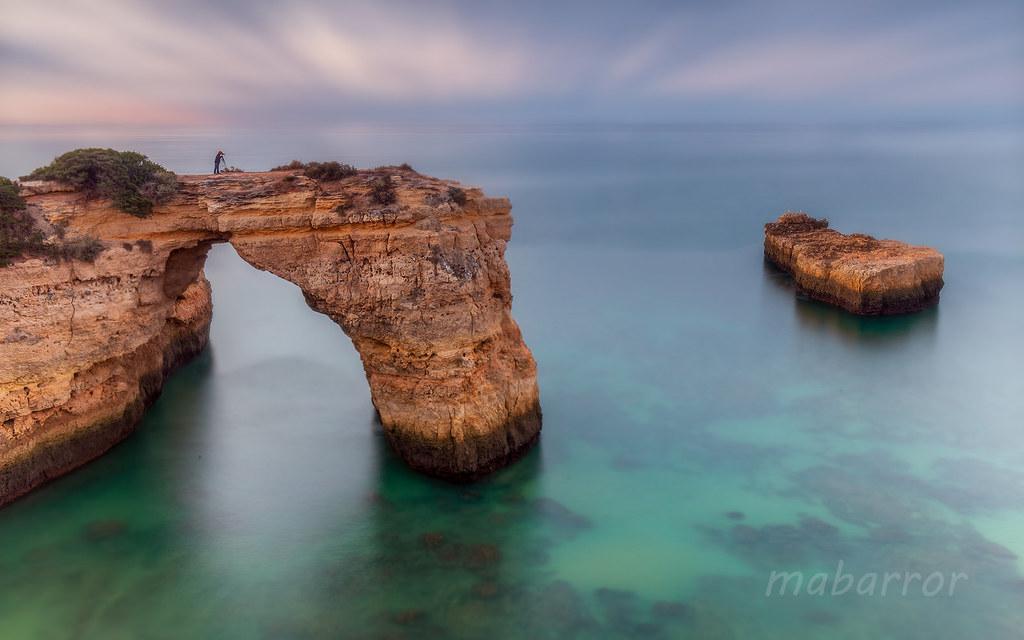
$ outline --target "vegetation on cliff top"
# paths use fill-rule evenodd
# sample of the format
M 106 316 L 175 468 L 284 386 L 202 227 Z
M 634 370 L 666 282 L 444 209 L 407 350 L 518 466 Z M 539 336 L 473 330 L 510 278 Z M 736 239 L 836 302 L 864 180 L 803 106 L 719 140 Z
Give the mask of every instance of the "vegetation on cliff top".
M 304 163 L 298 160 L 294 160 L 289 163 L 272 168 L 271 171 L 294 170 L 301 170 L 305 176 L 318 181 L 333 181 L 356 175 L 357 169 L 347 164 L 340 163 L 335 161 L 321 162 L 314 162 Z
M 390 176 L 383 176 L 374 180 L 371 186 L 370 194 L 373 200 L 379 204 L 388 205 L 396 202 L 397 198 L 393 182 Z
M 452 186 L 447 189 L 447 196 L 451 201 L 460 206 L 465 206 L 467 202 L 467 196 L 464 190 L 458 187 Z
M 62 226 L 55 226 L 57 238 L 52 242 L 47 242 L 44 234 L 28 211 L 25 200 L 20 196 L 18 185 L 6 178 L 0 177 L 0 267 L 8 266 L 16 259 L 23 256 L 39 256 L 53 259 L 76 260 L 91 262 L 106 248 L 99 240 L 91 236 L 86 236 L 69 240 L 64 239 Z
M 112 149 L 86 148 L 68 152 L 58 157 L 49 165 L 37 169 L 22 179 L 35 180 L 52 180 L 67 184 L 83 191 L 90 197 L 109 197 L 116 207 L 137 217 L 148 217 L 155 205 L 166 202 L 177 190 L 177 181 L 174 173 L 151 161 L 145 155 L 128 151 L 120 152 Z
M 0 176 L 0 267 L 9 265 L 14 259 L 23 255 L 41 255 L 47 253 L 47 247 L 44 242 L 44 236 L 26 209 L 26 203 L 19 193 L 18 186 L 8 179 Z

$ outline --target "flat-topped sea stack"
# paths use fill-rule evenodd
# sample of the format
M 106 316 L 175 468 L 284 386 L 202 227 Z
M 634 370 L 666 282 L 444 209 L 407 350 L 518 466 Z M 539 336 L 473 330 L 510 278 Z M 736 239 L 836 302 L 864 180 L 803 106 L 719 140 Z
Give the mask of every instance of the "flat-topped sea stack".
M 767 259 L 792 275 L 799 290 L 808 296 L 840 307 L 852 313 L 863 315 L 885 315 L 915 312 L 937 304 L 943 283 L 944 257 L 938 250 L 893 240 L 880 240 L 864 234 L 843 234 L 828 228 L 828 220 L 813 218 L 803 213 L 786 212 L 775 221 L 765 225 L 764 253 Z
M 511 314 L 510 274 L 503 254 L 513 226 L 508 199 L 486 197 L 480 190 L 429 177 L 402 166 L 350 172 L 340 179 L 312 179 L 299 170 L 178 177 L 175 191 L 143 218 L 130 215 L 110 201 L 57 182 L 27 181 L 20 184 L 21 205 L 48 240 L 80 247 L 68 255 L 25 255 L 0 268 L 0 505 L 90 460 L 130 434 L 172 370 L 202 350 L 207 342 L 212 310 L 210 287 L 202 269 L 212 243 L 230 242 L 245 262 L 299 285 L 310 308 L 330 316 L 352 340 L 361 357 L 373 400 L 389 442 L 409 465 L 429 474 L 457 480 L 473 479 L 511 462 L 538 437 L 541 421 L 535 363 Z

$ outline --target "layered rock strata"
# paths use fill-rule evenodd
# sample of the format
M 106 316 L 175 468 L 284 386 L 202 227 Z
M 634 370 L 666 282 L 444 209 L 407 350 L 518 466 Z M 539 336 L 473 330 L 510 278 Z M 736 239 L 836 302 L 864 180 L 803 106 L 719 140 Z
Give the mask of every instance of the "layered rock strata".
M 351 338 L 362 360 L 373 400 L 389 442 L 409 465 L 426 473 L 457 480 L 472 479 L 503 466 L 525 451 L 539 434 L 541 420 L 535 363 L 511 315 L 510 275 L 503 255 L 512 227 L 509 202 L 469 188 L 453 199 L 449 183 L 398 168 L 363 172 L 337 182 L 319 183 L 293 171 L 180 177 L 178 194 L 146 219 L 134 217 L 54 183 L 24 183 L 21 192 L 43 229 L 67 238 L 97 238 L 105 247 L 93 263 L 30 258 L 0 270 L 0 505 L 99 455 L 130 433 L 170 372 L 206 346 L 212 307 L 203 265 L 211 243 L 230 242 L 244 261 L 299 285 L 310 307 L 331 317 Z M 383 174 L 390 176 L 397 198 L 392 204 L 378 204 L 371 187 Z
M 764 251 L 767 259 L 792 275 L 799 290 L 808 296 L 861 315 L 881 315 L 911 313 L 937 304 L 943 284 L 944 256 L 930 247 L 914 246 L 896 240 L 880 240 L 864 234 L 843 234 L 828 228 L 828 221 L 813 218 L 803 213 L 788 212 L 765 226 Z

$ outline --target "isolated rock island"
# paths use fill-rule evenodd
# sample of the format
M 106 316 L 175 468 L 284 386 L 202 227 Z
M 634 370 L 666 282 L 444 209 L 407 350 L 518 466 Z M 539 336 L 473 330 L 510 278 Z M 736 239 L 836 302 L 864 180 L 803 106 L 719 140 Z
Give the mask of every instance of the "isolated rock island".
M 535 363 L 511 314 L 510 274 L 503 255 L 513 224 L 508 199 L 487 197 L 478 189 L 421 175 L 407 166 L 355 171 L 314 180 L 296 162 L 290 170 L 173 177 L 172 192 L 143 216 L 126 213 L 125 205 L 61 182 L 23 180 L 19 187 L 23 210 L 39 227 L 38 235 L 87 247 L 58 256 L 28 254 L 0 269 L 0 505 L 96 457 L 131 433 L 171 372 L 206 347 L 212 314 L 211 289 L 202 269 L 211 244 L 228 241 L 247 263 L 299 285 L 310 308 L 330 316 L 350 337 L 361 358 L 379 419 L 393 448 L 413 469 L 453 480 L 472 479 L 506 465 L 530 447 L 542 426 Z
M 893 240 L 880 240 L 864 234 L 843 234 L 828 227 L 828 220 L 814 218 L 803 213 L 787 212 L 765 226 L 764 253 L 768 260 L 792 275 L 799 290 L 812 298 L 835 305 L 858 315 L 885 315 L 915 312 L 937 304 L 943 284 L 944 256 L 937 250 Z

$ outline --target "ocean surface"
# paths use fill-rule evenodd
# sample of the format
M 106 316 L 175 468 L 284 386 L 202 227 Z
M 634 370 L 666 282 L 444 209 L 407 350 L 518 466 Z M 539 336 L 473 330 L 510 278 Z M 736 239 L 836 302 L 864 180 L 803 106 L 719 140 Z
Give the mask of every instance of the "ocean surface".
M 99 145 L 138 150 L 179 173 L 207 171 L 218 146 L 241 169 L 258 170 L 293 159 L 336 159 L 363 166 L 408 162 L 421 172 L 458 179 L 512 199 L 516 224 L 507 255 L 513 278 L 513 312 L 538 363 L 545 424 L 539 446 L 522 461 L 478 484 L 457 487 L 410 472 L 388 449 L 375 418 L 358 356 L 338 326 L 307 308 L 297 287 L 245 265 L 226 244 L 213 249 L 207 266 L 216 304 L 210 349 L 172 377 L 136 434 L 101 459 L 0 511 L 0 639 L 157 638 L 1020 638 L 1024 623 L 1024 129 L 1009 127 L 549 127 L 346 128 L 333 131 L 209 131 L 160 137 L 106 132 L 0 131 L 0 175 L 22 175 L 68 148 Z M 791 281 L 761 259 L 762 225 L 789 208 L 829 218 L 835 228 L 935 246 L 946 255 L 945 287 L 939 307 L 912 316 L 863 319 L 796 296 Z M 773 572 L 798 573 L 784 591 Z

